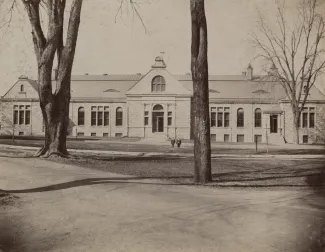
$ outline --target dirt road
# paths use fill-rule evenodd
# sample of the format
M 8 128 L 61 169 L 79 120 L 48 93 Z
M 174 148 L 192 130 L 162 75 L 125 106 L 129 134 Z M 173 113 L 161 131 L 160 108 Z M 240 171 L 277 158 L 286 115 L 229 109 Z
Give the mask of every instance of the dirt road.
M 310 189 L 267 190 L 249 189 L 225 189 L 202 187 L 170 185 L 157 180 L 143 180 L 101 171 L 60 164 L 32 158 L 10 158 L 0 157 L 0 188 L 19 197 L 14 205 L 0 206 L 0 251 L 53 251 L 136 252 L 183 252 L 216 251 L 225 252 L 282 251 L 291 252 L 323 251 L 321 240 L 324 236 L 322 230 L 325 204 L 323 196 Z

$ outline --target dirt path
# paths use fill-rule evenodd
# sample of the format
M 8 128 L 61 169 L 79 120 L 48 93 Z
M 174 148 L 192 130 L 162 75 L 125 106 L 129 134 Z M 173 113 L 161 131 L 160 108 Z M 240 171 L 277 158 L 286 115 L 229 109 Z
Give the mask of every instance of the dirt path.
M 171 185 L 165 184 L 159 181 L 133 179 L 129 177 L 101 171 L 81 168 L 70 165 L 64 165 L 37 159 L 9 158 L 0 157 L 0 188 L 18 196 L 17 205 L 0 207 L 0 243 L 3 251 L 53 251 L 136 252 L 177 252 L 220 251 L 224 252 L 279 251 L 293 252 L 312 251 L 321 251 L 317 242 L 324 233 L 320 233 L 325 205 L 322 198 L 310 190 L 276 190 L 270 191 L 219 189 Z

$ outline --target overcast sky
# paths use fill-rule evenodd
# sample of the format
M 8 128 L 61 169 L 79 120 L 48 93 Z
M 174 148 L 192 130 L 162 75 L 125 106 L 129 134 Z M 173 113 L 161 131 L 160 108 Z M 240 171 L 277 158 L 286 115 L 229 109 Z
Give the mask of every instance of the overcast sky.
M 84 0 L 84 3 L 73 71 L 73 74 L 82 74 L 86 73 L 93 74 L 126 74 L 145 73 L 149 71 L 155 57 L 165 51 L 165 60 L 169 71 L 174 74 L 184 74 L 190 71 L 190 41 L 191 37 L 190 24 L 189 0 L 141 0 L 140 12 L 147 29 L 146 33 L 137 17 L 132 21 L 132 12 L 124 8 L 122 14 L 118 16 L 116 24 L 115 19 L 119 4 L 119 0 Z M 249 41 L 249 34 L 254 31 L 255 22 L 257 17 L 255 8 L 259 7 L 265 16 L 272 17 L 274 13 L 274 0 L 206 0 L 206 10 L 208 26 L 209 56 L 209 74 L 241 74 L 256 54 Z M 23 9 L 13 14 L 11 25 L 7 32 L 2 29 L 0 44 L 0 72 L 1 76 L 0 93 L 2 96 L 21 74 L 32 78 L 36 78 L 36 63 L 31 40 L 31 31 Z M 256 62 L 253 62 L 254 72 L 259 74 L 261 70 Z M 293 4 L 298 0 L 286 0 L 289 4 Z

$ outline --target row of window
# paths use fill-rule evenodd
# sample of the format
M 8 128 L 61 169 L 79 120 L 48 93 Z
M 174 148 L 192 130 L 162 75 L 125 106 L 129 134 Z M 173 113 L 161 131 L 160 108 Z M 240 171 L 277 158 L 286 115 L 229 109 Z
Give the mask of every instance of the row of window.
M 314 128 L 315 126 L 315 109 L 314 107 L 310 107 L 308 108 L 304 108 L 300 117 L 299 122 L 299 127 L 304 128 Z
M 244 142 L 245 138 L 244 134 L 237 134 L 236 137 L 236 141 L 239 142 Z M 260 143 L 261 141 L 262 143 L 262 135 L 254 135 L 254 141 L 256 141 Z M 228 134 L 224 134 L 224 142 L 230 142 L 230 135 Z M 216 134 L 211 134 L 210 137 L 211 141 L 216 141 Z
M 29 105 L 14 105 L 13 115 L 13 119 L 14 125 L 30 125 L 31 121 L 31 106 Z
M 91 109 L 91 126 L 108 126 L 110 122 L 108 121 L 110 120 L 109 115 L 109 107 L 103 106 L 92 106 Z M 118 126 L 122 126 L 123 124 L 123 111 L 121 107 L 118 107 L 116 110 L 115 125 Z M 84 107 L 79 107 L 78 110 L 78 125 L 80 126 L 84 126 L 85 124 L 85 111 Z
M 78 132 L 77 135 L 78 137 L 82 137 L 85 136 L 84 132 Z M 115 133 L 115 137 L 121 137 L 124 135 L 121 133 Z M 108 137 L 110 136 L 109 133 L 104 133 L 103 132 L 102 137 Z M 98 135 L 95 133 L 90 133 L 90 136 L 95 137 Z
M 211 127 L 229 127 L 230 123 L 230 108 L 228 107 L 211 107 L 210 122 L 211 120 Z M 260 108 L 256 108 L 258 109 L 255 109 L 254 118 L 254 126 L 257 127 L 261 127 L 262 125 L 262 112 Z M 244 110 L 240 107 L 237 111 L 237 127 L 244 127 Z

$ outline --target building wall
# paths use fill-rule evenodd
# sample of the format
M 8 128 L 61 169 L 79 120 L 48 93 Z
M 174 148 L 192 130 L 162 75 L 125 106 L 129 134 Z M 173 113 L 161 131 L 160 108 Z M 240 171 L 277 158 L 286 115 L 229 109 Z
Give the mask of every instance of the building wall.
M 43 135 L 42 128 L 42 117 L 41 110 L 37 101 L 21 101 L 7 100 L 1 102 L 1 124 L 0 135 L 12 135 L 13 133 L 16 135 Z M 22 124 L 18 124 L 20 123 L 14 125 L 13 114 L 15 104 L 18 107 L 22 105 L 26 106 L 30 106 L 30 122 L 28 125 Z
M 175 97 L 156 97 L 144 96 L 142 97 L 129 97 L 127 103 L 129 114 L 129 126 L 128 131 L 130 137 L 155 137 L 160 136 L 164 138 L 175 138 L 190 139 L 190 97 L 183 98 Z M 164 117 L 164 132 L 160 133 L 152 133 L 152 119 L 153 107 L 158 104 L 163 107 Z M 148 125 L 144 125 L 144 119 L 145 111 L 149 112 L 148 113 Z M 168 126 L 168 112 L 171 112 L 172 116 L 172 124 Z
M 209 106 L 211 112 L 211 108 L 214 107 L 217 109 L 219 107 L 230 107 L 230 122 L 229 127 L 211 127 L 210 132 L 212 141 L 225 142 L 225 135 L 229 135 L 229 142 L 237 142 L 237 135 L 244 135 L 244 142 L 254 142 L 255 135 L 262 136 L 262 142 L 266 142 L 266 132 L 265 127 L 269 128 L 269 119 L 268 115 L 263 114 L 263 111 L 270 108 L 273 104 L 223 104 L 211 102 Z M 244 111 L 244 127 L 237 127 L 237 112 L 241 107 Z M 260 108 L 262 111 L 262 118 L 261 127 L 255 127 L 255 109 Z M 210 121 L 211 119 L 211 114 L 210 115 Z
M 303 128 L 301 123 L 299 130 L 299 143 L 303 143 L 303 137 L 308 135 L 308 143 L 323 143 L 325 139 L 325 134 L 324 136 L 325 128 L 325 104 L 319 103 L 308 103 L 304 106 L 307 108 L 311 107 L 315 108 L 315 128 L 306 127 L 308 128 Z M 293 121 L 293 115 L 290 103 L 282 103 L 280 107 L 284 110 L 285 116 L 285 138 L 288 143 L 293 143 L 294 132 Z
M 92 133 L 97 135 L 95 137 L 103 137 L 104 135 L 108 137 L 114 137 L 118 134 L 123 134 L 120 136 L 127 136 L 127 110 L 126 103 L 109 103 L 79 102 L 70 102 L 70 110 L 69 114 L 70 120 L 68 131 L 70 136 L 77 136 L 81 134 L 85 136 L 91 136 Z M 109 125 L 105 126 L 91 126 L 91 111 L 92 107 L 109 107 Z M 121 107 L 123 111 L 123 121 L 122 126 L 116 126 L 116 109 Z M 78 109 L 83 106 L 85 113 L 85 120 L 84 125 L 78 125 Z

